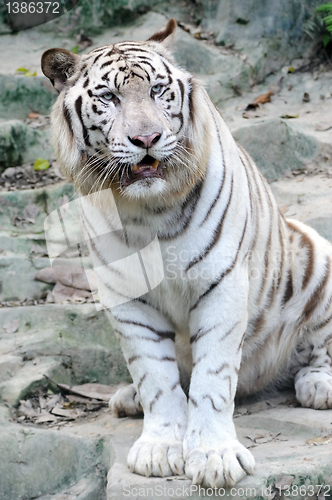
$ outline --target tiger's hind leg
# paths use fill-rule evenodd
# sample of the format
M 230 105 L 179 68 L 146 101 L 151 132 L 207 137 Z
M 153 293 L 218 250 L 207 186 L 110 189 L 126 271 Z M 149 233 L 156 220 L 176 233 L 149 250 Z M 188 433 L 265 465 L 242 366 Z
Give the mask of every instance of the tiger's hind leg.
M 303 407 L 309 407 L 315 409 L 325 409 L 332 408 L 332 375 L 331 358 L 328 350 L 328 346 L 320 346 L 316 347 L 313 347 L 308 365 L 300 369 L 295 376 L 295 383 L 296 397 Z
M 128 386 L 119 389 L 109 401 L 109 405 L 113 414 L 118 418 L 128 416 L 142 415 L 143 411 L 137 391 L 133 383 Z

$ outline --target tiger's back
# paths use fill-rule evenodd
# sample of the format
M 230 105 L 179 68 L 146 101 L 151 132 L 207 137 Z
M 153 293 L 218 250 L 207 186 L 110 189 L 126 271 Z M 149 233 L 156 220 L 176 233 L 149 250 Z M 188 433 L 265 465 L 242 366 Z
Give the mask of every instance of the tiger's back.
M 146 42 L 124 42 L 100 48 L 80 57 L 62 49 L 52 49 L 43 55 L 43 70 L 60 92 L 52 114 L 55 149 L 65 172 L 84 196 L 97 191 L 96 202 L 87 197 L 82 199 L 82 216 L 99 282 L 100 299 L 110 311 L 110 319 L 121 345 L 134 385 L 119 392 L 112 400 L 113 411 L 118 414 L 132 414 L 144 410 L 144 430 L 128 455 L 128 464 L 133 472 L 150 475 L 186 474 L 195 482 L 210 486 L 232 485 L 254 469 L 253 457 L 237 440 L 232 415 L 235 394 L 252 394 L 274 383 L 295 379 L 296 396 L 304 407 L 332 408 L 332 374 L 328 346 L 332 338 L 332 279 L 331 268 L 332 246 L 311 229 L 295 221 L 287 221 L 280 213 L 268 185 L 246 152 L 235 143 L 222 118 L 199 83 L 188 73 L 175 64 L 169 49 L 176 22 L 171 21 Z M 139 296 L 132 291 L 138 274 L 129 279 L 124 259 L 109 263 L 110 244 L 97 238 L 103 232 L 115 233 L 117 243 L 120 254 L 129 255 L 149 246 L 152 233 L 159 242 L 165 276 L 160 284 Z

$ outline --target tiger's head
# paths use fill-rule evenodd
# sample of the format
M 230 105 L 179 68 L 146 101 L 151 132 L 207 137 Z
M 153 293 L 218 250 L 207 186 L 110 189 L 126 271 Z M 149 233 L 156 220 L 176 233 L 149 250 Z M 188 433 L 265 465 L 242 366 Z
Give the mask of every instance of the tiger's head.
M 204 94 L 199 84 L 174 62 L 170 49 L 173 41 L 176 23 L 172 18 L 166 26 L 144 42 L 122 42 L 95 49 L 85 55 L 80 56 L 64 49 L 55 48 L 46 51 L 42 57 L 42 70 L 59 92 L 52 114 L 53 141 L 56 153 L 65 174 L 84 195 L 111 187 L 115 196 L 129 201 L 147 201 L 159 203 L 161 199 L 171 201 L 181 196 L 185 196 L 204 175 L 209 151 L 209 129 L 204 102 Z

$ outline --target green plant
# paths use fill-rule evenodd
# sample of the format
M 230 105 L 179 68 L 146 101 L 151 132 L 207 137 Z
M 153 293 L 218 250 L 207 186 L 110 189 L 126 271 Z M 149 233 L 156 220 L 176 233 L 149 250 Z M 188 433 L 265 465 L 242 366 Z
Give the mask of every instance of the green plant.
M 319 45 L 322 44 L 326 48 L 330 44 L 332 44 L 332 2 L 325 4 L 323 4 L 314 10 L 309 18 L 305 23 L 303 29 L 307 36 L 314 41 Z
M 327 14 L 322 19 L 322 20 L 327 31 L 327 33 L 323 34 L 323 44 L 325 48 L 330 42 L 331 44 L 332 40 L 332 3 L 328 3 L 320 6 L 315 9 L 315 12 L 320 15 L 322 15 Z

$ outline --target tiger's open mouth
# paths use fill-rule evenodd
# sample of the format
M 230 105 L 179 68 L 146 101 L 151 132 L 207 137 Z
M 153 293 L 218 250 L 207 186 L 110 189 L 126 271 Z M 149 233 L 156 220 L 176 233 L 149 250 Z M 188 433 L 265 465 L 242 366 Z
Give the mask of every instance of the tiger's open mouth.
M 122 178 L 121 183 L 122 187 L 125 187 L 137 181 L 145 179 L 156 178 L 164 179 L 164 176 L 161 164 L 158 160 L 148 155 L 146 155 L 141 162 L 136 165 L 132 165 L 127 169 Z

